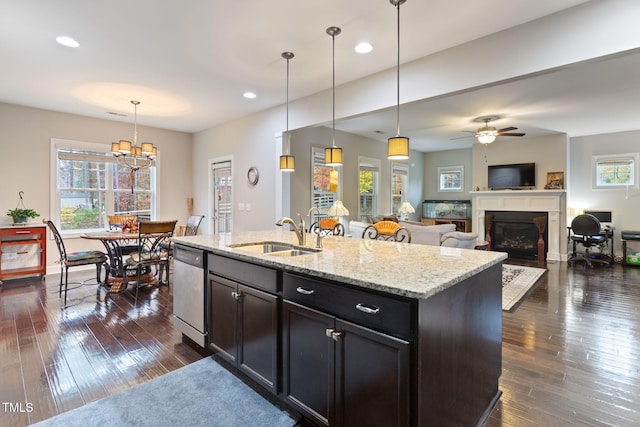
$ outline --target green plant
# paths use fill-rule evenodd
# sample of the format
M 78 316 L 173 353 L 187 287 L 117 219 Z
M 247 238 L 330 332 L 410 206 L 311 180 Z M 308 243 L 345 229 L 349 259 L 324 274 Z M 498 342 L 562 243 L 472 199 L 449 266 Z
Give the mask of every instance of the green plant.
M 32 209 L 16 208 L 17 209 L 8 210 L 7 212 L 7 216 L 11 216 L 13 218 L 34 218 L 40 216 L 37 212 Z

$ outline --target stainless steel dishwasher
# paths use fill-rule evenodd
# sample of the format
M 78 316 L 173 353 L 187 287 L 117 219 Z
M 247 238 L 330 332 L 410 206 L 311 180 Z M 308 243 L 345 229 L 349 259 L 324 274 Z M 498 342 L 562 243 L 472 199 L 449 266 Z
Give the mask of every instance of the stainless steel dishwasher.
M 176 328 L 203 348 L 207 346 L 206 303 L 205 252 L 200 250 L 178 244 L 174 244 L 174 285 L 173 292 L 174 324 Z

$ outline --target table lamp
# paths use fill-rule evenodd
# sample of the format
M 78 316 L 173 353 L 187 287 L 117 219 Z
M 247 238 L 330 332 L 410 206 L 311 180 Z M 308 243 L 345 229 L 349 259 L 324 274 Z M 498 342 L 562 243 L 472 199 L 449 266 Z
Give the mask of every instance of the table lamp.
M 415 210 L 411 204 L 407 201 L 404 201 L 397 212 L 403 214 L 403 220 L 408 220 L 408 214 L 413 212 L 414 214 Z

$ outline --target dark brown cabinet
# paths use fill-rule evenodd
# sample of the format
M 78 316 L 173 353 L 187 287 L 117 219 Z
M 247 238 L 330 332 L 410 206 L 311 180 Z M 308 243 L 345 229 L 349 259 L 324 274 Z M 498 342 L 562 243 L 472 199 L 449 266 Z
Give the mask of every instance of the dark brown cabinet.
M 214 274 L 209 274 L 209 334 L 210 348 L 269 390 L 275 394 L 278 390 L 278 349 L 279 325 L 278 320 L 279 296 Z
M 410 342 L 344 320 L 331 314 L 285 300 L 283 304 L 283 393 L 286 400 L 307 417 L 319 425 L 340 426 L 376 425 L 393 426 L 406 426 L 410 424 Z M 311 286 L 299 286 L 302 280 L 294 277 L 295 291 L 306 297 L 312 297 L 316 303 L 321 303 L 313 294 L 322 294 L 323 285 L 315 281 L 310 282 Z M 369 304 L 366 309 L 375 311 L 380 307 Z M 285 295 L 287 287 L 287 278 L 285 274 Z M 374 316 L 378 313 L 367 313 Z

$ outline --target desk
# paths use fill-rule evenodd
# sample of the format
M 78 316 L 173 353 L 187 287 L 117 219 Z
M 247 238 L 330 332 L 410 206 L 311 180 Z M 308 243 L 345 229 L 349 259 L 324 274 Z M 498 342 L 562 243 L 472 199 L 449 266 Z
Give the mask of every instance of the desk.
M 606 246 L 610 248 L 610 254 L 604 254 L 610 257 L 611 263 L 615 262 L 614 261 L 614 232 L 615 228 L 610 226 L 606 226 L 601 228 L 600 235 L 605 236 L 605 242 Z M 572 231 L 570 226 L 567 226 L 568 233 L 567 236 L 567 243 L 570 244 L 571 240 Z
M 104 231 L 81 234 L 81 238 L 92 240 L 101 240 L 106 249 L 110 267 L 108 281 L 110 285 L 110 292 L 118 292 L 124 290 L 126 282 L 124 277 L 125 273 L 125 264 L 121 244 L 134 241 L 137 242 L 139 237 L 137 233 L 126 233 L 119 231 Z M 151 283 L 156 280 L 155 276 L 149 270 L 141 279 L 142 282 Z

